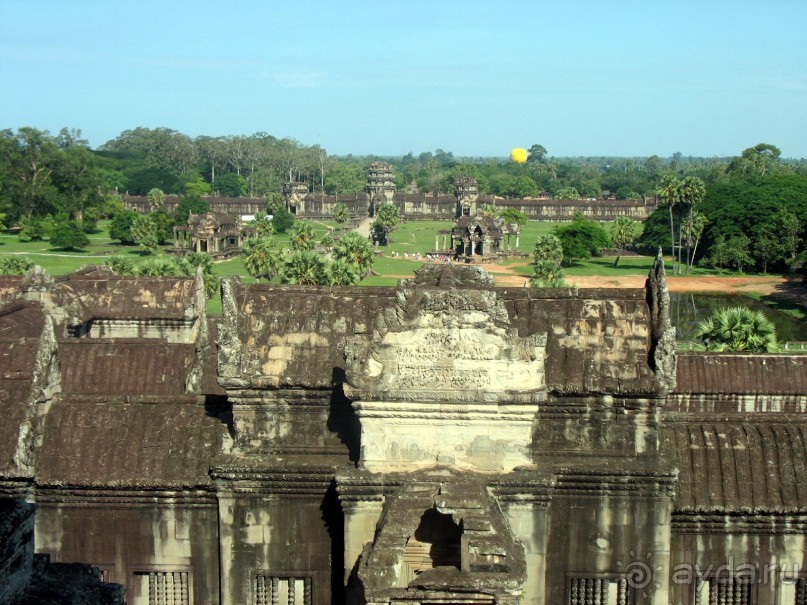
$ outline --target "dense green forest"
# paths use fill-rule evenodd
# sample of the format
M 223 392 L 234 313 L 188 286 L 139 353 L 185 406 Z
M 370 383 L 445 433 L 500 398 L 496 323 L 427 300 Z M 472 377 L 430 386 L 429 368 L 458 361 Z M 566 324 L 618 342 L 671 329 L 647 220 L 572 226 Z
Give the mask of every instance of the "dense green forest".
M 167 128 L 128 130 L 93 151 L 78 130 L 63 129 L 56 135 L 32 128 L 0 131 L 0 222 L 7 227 L 21 227 L 23 237 L 42 238 L 59 225 L 69 224 L 71 234 L 79 226 L 90 232 L 100 217 L 120 217 L 123 211 L 119 194 L 146 195 L 153 191 L 183 196 L 184 210 L 204 208 L 203 195 L 264 197 L 269 203 L 280 200 L 284 181 L 305 181 L 313 192 L 350 193 L 364 190 L 366 164 L 381 159 L 394 165 L 399 190 L 415 185 L 422 192 L 451 192 L 456 176 L 475 176 L 481 193 L 514 198 L 548 195 L 560 199 L 586 198 L 600 200 L 607 191 L 620 199 L 658 198 L 662 204 L 648 221 L 638 245 L 649 252 L 661 244 L 669 254 L 673 242 L 685 271 L 692 261 L 735 269 L 784 270 L 803 262 L 807 223 L 807 160 L 784 160 L 775 145 L 759 144 L 729 158 L 694 158 L 675 154 L 671 157 L 623 158 L 595 157 L 555 158 L 540 144 L 532 145 L 525 165 L 492 158 L 459 158 L 441 149 L 393 158 L 376 156 L 330 156 L 322 147 L 260 133 L 247 136 L 191 137 Z M 164 223 L 182 221 L 182 215 L 159 219 Z

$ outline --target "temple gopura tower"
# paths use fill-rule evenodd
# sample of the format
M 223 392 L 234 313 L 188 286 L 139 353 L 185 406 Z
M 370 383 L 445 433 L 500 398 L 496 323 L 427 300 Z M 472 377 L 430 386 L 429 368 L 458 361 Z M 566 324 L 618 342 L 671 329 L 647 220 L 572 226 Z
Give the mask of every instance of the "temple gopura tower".
M 248 284 L 231 277 L 222 282 L 223 315 L 209 317 L 201 278 L 117 277 L 99 268 L 55 279 L 40 273 L 0 279 L 0 495 L 24 509 L 35 503 L 34 549 L 56 563 L 85 562 L 100 568 L 104 580 L 124 585 L 128 604 L 277 605 L 354 604 L 573 605 L 681 604 L 804 605 L 807 579 L 807 356 L 676 353 L 663 267 L 658 261 L 644 289 L 501 289 L 477 266 L 428 265 L 396 288 L 322 287 Z M 0 565 L 0 579 L 13 576 L 18 565 L 12 552 Z

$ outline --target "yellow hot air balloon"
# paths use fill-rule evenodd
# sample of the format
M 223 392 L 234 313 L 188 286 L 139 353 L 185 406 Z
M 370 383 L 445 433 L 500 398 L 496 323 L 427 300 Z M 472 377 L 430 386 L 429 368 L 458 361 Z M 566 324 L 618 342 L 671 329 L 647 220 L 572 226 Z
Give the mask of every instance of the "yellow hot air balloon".
M 529 156 L 529 152 L 523 148 L 516 148 L 512 149 L 509 157 L 512 162 L 519 163 L 526 163 Z

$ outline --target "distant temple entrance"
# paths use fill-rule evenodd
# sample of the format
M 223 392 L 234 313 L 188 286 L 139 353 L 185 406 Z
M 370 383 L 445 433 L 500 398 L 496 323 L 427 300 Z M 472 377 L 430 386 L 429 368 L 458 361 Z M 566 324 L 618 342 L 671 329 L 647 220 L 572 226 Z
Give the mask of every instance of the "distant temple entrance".
M 202 214 L 189 214 L 188 226 L 174 226 L 174 251 L 178 253 L 207 253 L 214 257 L 221 258 L 238 255 L 241 249 L 242 239 L 242 228 L 240 220 L 228 214 L 220 212 L 211 212 Z
M 478 214 L 474 216 L 463 216 L 457 219 L 451 233 L 452 249 L 457 259 L 469 262 L 485 262 L 492 261 L 501 256 L 518 251 L 520 229 L 517 223 L 505 223 L 502 218 Z

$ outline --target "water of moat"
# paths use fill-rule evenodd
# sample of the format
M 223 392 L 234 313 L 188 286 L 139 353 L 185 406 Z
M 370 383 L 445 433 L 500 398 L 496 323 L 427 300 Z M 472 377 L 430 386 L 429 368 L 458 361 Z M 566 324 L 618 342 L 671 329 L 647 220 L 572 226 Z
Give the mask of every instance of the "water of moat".
M 752 309 L 761 311 L 775 324 L 777 339 L 781 342 L 807 341 L 807 322 L 795 318 L 785 313 L 746 296 L 725 294 L 687 293 L 671 293 L 671 316 L 672 323 L 676 328 L 678 340 L 687 341 L 695 340 L 695 331 L 698 323 L 707 318 L 718 308 L 734 306 L 746 306 Z

